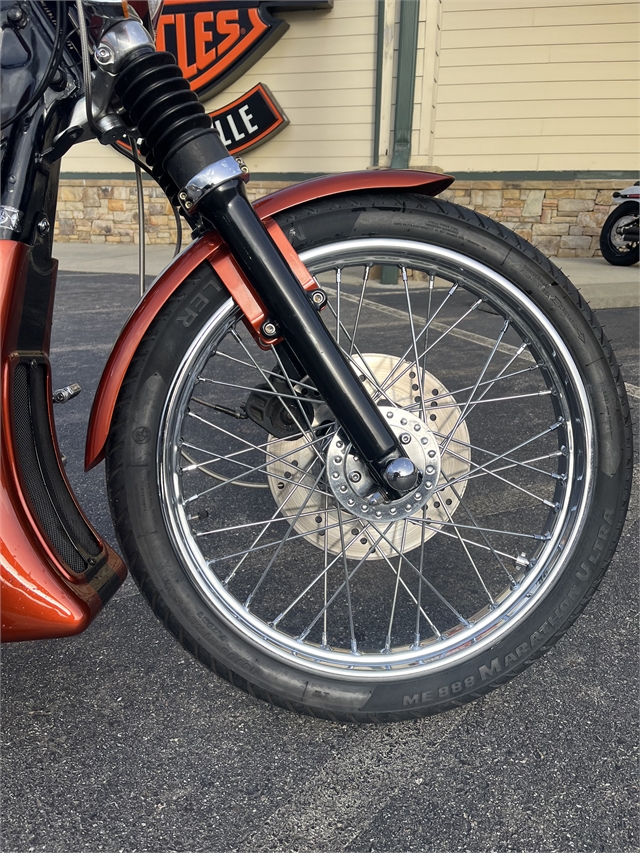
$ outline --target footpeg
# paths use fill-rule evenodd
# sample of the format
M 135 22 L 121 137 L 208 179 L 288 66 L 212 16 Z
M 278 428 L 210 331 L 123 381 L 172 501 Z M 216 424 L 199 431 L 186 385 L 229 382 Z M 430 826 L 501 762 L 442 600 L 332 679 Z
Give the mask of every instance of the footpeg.
M 60 404 L 67 402 L 81 393 L 81 386 L 77 383 L 73 383 L 68 386 L 59 389 L 53 392 L 53 402 Z

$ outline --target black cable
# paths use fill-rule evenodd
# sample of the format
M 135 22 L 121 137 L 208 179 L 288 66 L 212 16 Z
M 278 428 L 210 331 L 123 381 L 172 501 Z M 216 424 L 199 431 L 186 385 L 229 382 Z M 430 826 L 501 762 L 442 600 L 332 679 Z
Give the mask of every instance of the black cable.
M 144 297 L 145 287 L 145 223 L 144 194 L 142 176 L 142 172 L 136 140 L 132 134 L 129 139 L 133 159 L 135 166 L 137 193 L 138 219 L 139 231 L 139 271 L 140 297 Z
M 124 156 L 144 171 L 157 183 L 156 179 L 151 170 L 141 159 L 135 157 L 126 150 L 124 146 L 114 143 L 110 146 L 119 153 Z M 182 222 L 178 208 L 172 206 L 172 210 L 175 218 L 177 235 L 174 253 L 174 257 L 178 255 L 181 251 L 183 235 Z
M 182 246 L 183 233 L 182 228 L 182 221 L 178 207 L 172 207 L 176 224 L 176 228 L 177 232 L 176 241 L 174 252 L 174 258 L 180 253 Z
M 52 52 L 42 80 L 29 100 L 9 119 L 0 126 L 0 130 L 4 130 L 31 109 L 42 96 L 48 87 L 60 61 L 66 37 L 67 23 L 66 10 L 63 11 L 63 5 L 62 0 L 56 0 L 56 27 Z

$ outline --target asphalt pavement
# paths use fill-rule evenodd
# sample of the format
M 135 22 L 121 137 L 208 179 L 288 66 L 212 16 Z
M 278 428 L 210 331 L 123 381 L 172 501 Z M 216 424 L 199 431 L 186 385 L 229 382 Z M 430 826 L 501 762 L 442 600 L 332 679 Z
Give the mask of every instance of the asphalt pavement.
M 160 625 L 130 579 L 85 634 L 70 639 L 4 646 L 2 659 L 2 850 L 6 853 L 198 853 L 206 851 L 301 851 L 487 853 L 491 851 L 627 853 L 639 850 L 637 770 L 638 726 L 638 482 L 618 551 L 599 592 L 561 643 L 520 677 L 481 700 L 439 717 L 385 726 L 342 725 L 301 717 L 257 701 L 218 679 L 192 659 Z M 52 346 L 54 388 L 77 380 L 85 390 L 77 399 L 55 409 L 59 439 L 78 498 L 99 531 L 116 545 L 105 496 L 103 465 L 87 474 L 82 471 L 83 443 L 90 404 L 107 354 L 138 295 L 134 253 L 117 268 L 112 247 L 98 246 L 84 260 L 61 243 L 57 254 L 61 261 Z M 626 304 L 598 308 L 598 315 L 613 340 L 629 388 L 633 415 L 637 422 L 640 393 L 637 300 L 625 293 L 638 282 L 638 268 L 619 270 L 601 261 L 558 261 L 583 290 L 591 285 Z M 148 252 L 156 271 L 168 259 L 152 246 Z

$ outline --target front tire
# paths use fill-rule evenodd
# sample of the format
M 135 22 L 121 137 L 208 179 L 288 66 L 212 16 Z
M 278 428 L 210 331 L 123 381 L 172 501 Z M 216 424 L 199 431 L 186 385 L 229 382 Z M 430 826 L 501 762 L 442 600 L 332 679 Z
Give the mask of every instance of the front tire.
M 397 425 L 433 455 L 432 484 L 398 522 L 392 515 L 371 518 L 355 499 L 360 468 L 338 433 L 330 408 L 305 377 L 290 377 L 278 351 L 260 352 L 211 269 L 204 265 L 174 295 L 144 338 L 123 386 L 106 457 L 113 518 L 133 575 L 160 618 L 199 660 L 243 689 L 285 707 L 333 719 L 380 722 L 442 711 L 480 696 L 512 677 L 551 646 L 587 604 L 611 558 L 623 523 L 630 486 L 631 433 L 624 389 L 611 349 L 593 315 L 563 274 L 517 235 L 466 209 L 425 197 L 361 194 L 321 201 L 279 215 L 279 223 L 331 298 L 323 318 L 370 391 Z M 245 415 L 247 398 L 258 385 L 262 401 L 274 400 L 273 433 Z M 397 283 L 385 286 L 382 270 L 397 270 Z

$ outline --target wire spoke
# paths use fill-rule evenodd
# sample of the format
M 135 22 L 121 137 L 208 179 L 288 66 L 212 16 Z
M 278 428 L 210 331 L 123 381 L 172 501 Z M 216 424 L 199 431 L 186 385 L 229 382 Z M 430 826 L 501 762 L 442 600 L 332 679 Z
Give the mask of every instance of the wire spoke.
M 472 410 L 470 407 L 471 402 L 480 382 L 488 369 L 497 349 L 509 327 L 509 321 L 505 321 L 502 329 L 481 371 L 468 399 L 465 403 L 462 410 L 459 415 L 454 426 L 450 432 L 449 435 L 441 447 L 441 453 L 445 452 L 450 442 L 452 437 L 467 416 L 468 412 Z
M 357 331 L 366 290 L 368 282 L 371 266 L 365 266 L 363 276 L 361 291 L 356 312 L 356 315 L 351 336 L 351 346 L 349 351 L 349 355 L 352 355 L 355 344 Z
M 219 457 L 199 463 L 194 462 L 190 459 L 191 464 L 182 468 L 182 472 L 191 472 L 198 470 L 222 480 L 226 483 L 238 482 L 239 478 L 233 478 L 223 477 L 215 472 L 207 470 L 206 466 L 211 465 L 218 461 L 228 461 L 247 469 L 243 474 L 244 475 L 255 473 L 262 470 L 266 476 L 276 480 L 282 480 L 282 476 L 269 471 L 264 466 L 270 464 L 269 462 L 256 466 L 250 465 L 230 456 L 228 457 Z M 298 447 L 296 449 L 278 457 L 279 460 L 295 455 L 299 455 L 302 448 Z M 189 459 L 186 453 L 182 452 L 185 458 Z
M 325 562 L 324 568 L 291 603 L 291 604 L 274 619 L 270 624 L 274 627 L 287 616 L 294 606 L 300 602 L 320 580 L 324 578 L 325 582 L 325 605 L 326 603 L 326 582 L 329 569 L 339 561 L 343 555 L 342 552 L 335 556 L 333 560 L 329 563 Z M 347 549 L 356 541 L 358 534 L 346 545 Z M 323 626 L 323 637 L 326 637 L 327 629 L 326 622 Z M 340 526 L 340 521 L 337 525 Z
M 267 383 L 273 391 L 277 391 L 271 380 L 257 363 L 252 355 L 247 348 L 237 332 L 235 328 L 230 332 L 243 349 L 259 371 Z M 291 407 L 284 402 L 279 394 L 279 398 L 292 420 L 301 432 L 304 432 L 303 428 Z M 313 450 L 321 464 L 325 463 L 322 456 L 316 447 L 313 447 Z
M 322 644 L 323 649 L 328 649 L 328 616 L 326 608 L 328 591 L 328 571 L 329 567 L 328 558 L 328 537 L 325 532 L 323 539 L 323 561 L 324 565 L 323 582 L 323 600 L 325 609 L 323 617 Z M 327 515 L 326 511 L 328 507 L 328 499 L 325 497 L 325 520 Z
M 524 463 L 538 461 L 563 455 L 562 451 L 558 451 L 547 455 L 536 457 L 521 463 L 516 462 L 493 469 L 482 469 L 474 463 L 470 463 L 467 458 L 450 450 L 446 451 L 453 457 L 473 466 L 474 470 L 444 485 L 438 487 L 435 491 L 442 491 L 453 483 L 472 480 L 492 474 L 496 475 L 500 472 L 512 469 L 520 465 L 526 469 L 542 474 L 556 480 L 565 481 L 567 476 L 554 473 L 549 473 Z M 505 478 L 499 478 L 505 483 L 517 489 L 521 487 Z M 552 508 L 557 509 L 556 504 L 549 504 Z M 491 460 L 486 464 L 490 464 L 495 460 Z M 537 498 L 539 501 L 544 499 Z
M 487 466 L 507 457 L 511 454 L 551 433 L 558 428 L 564 423 L 564 418 L 560 420 L 543 431 L 513 447 L 501 454 L 497 455 L 486 463 L 476 466 L 474 473 L 487 469 Z M 451 481 L 451 486 L 465 479 L 469 479 L 468 475 L 463 475 Z M 492 471 L 487 470 L 487 473 L 493 473 L 495 469 Z
M 537 365 L 533 365 L 518 371 L 500 376 L 480 383 L 479 387 L 486 385 L 492 384 L 522 375 L 539 369 Z M 469 385 L 464 387 L 446 391 L 429 397 L 429 402 L 437 402 L 442 399 L 452 397 L 456 398 L 472 389 L 474 385 Z M 405 407 L 406 411 L 412 412 L 420 408 L 420 404 L 415 403 Z M 423 363 L 423 371 L 426 369 Z
M 492 339 L 466 330 L 448 326 L 432 319 L 429 326 L 436 331 L 449 332 L 452 336 L 481 347 L 491 349 L 494 343 Z M 395 317 L 406 320 L 406 312 L 368 299 L 364 301 L 364 306 L 384 314 L 388 317 Z M 498 351 L 507 355 L 512 355 L 517 352 L 517 348 L 509 344 L 502 343 Z M 530 353 L 521 350 L 520 358 L 530 362 L 534 360 Z M 357 298 L 344 294 L 343 299 L 355 301 Z M 457 289 L 457 283 L 451 290 Z
M 495 398 L 483 399 L 478 399 L 471 401 L 470 397 L 465 403 L 471 403 L 468 413 L 462 420 L 466 420 L 467 415 L 478 405 L 488 403 L 492 403 L 511 402 L 509 401 L 538 397 L 545 397 L 553 394 L 553 390 L 545 390 L 543 391 L 519 394 Z M 461 408 L 458 403 L 454 402 L 447 404 L 447 403 L 437 406 L 441 409 L 454 408 Z M 461 421 L 452 429 L 456 430 L 462 421 Z
M 279 354 L 274 346 L 272 344 L 271 349 L 276 358 L 288 385 L 294 398 L 299 402 L 300 398 L 296 397 L 291 379 L 285 369 Z M 313 430 L 312 422 L 310 420 L 305 407 L 301 405 L 299 408 L 303 415 L 308 429 Z
M 336 344 L 340 347 L 340 331 L 341 327 L 340 316 L 341 288 L 341 268 L 337 267 L 335 273 L 335 279 L 337 296 L 336 301 L 336 309 L 335 313 L 336 323 L 336 330 L 335 334 Z
M 262 530 L 254 540 L 250 549 L 241 559 L 236 566 L 224 581 L 225 587 L 231 581 L 238 571 L 248 555 L 255 550 L 262 537 L 268 531 L 271 524 L 276 523 L 281 520 L 278 516 L 284 511 L 286 506 L 297 490 L 300 483 L 298 482 L 277 508 L 269 520 L 255 523 L 264 525 Z M 286 521 L 295 521 L 294 516 L 289 516 Z M 327 529 L 329 529 L 328 524 L 325 528 L 325 538 Z M 310 515 L 315 513 L 305 513 L 304 515 Z
M 566 454 L 561 450 L 557 450 L 549 453 L 530 458 L 530 459 L 519 461 L 505 455 L 504 459 L 511 464 L 495 470 L 500 471 L 507 470 L 518 466 L 553 479 L 563 479 L 563 477 L 554 472 L 550 472 L 536 467 L 530 463 L 548 460 L 564 456 Z M 454 437 L 451 443 L 459 445 L 493 457 L 497 458 L 498 454 Z M 467 457 L 459 454 L 452 450 L 450 445 L 447 451 L 448 454 L 465 463 L 469 463 Z M 445 435 L 434 430 L 433 435 L 444 439 Z M 475 466 L 477 464 L 472 462 L 470 464 Z M 491 459 L 488 464 L 495 460 Z
M 341 321 L 340 327 L 343 331 L 345 336 L 351 345 L 348 353 L 343 349 L 343 353 L 347 358 L 355 372 L 361 376 L 361 381 L 363 376 L 372 383 L 375 390 L 373 396 L 374 401 L 379 396 L 386 396 L 386 394 L 372 370 L 368 365 L 364 356 L 356 346 L 343 323 Z M 337 314 L 330 301 L 328 304 L 329 309 L 337 319 Z M 356 355 L 361 359 L 357 363 L 352 356 L 353 349 Z
M 341 583 L 321 609 L 307 626 L 303 630 L 296 639 L 301 642 L 307 637 L 319 619 L 323 616 L 345 587 L 347 580 L 351 581 L 360 568 L 365 564 L 367 559 L 375 550 L 382 536 L 381 534 L 375 543 L 371 543 L 366 553 L 359 561 L 351 572 L 347 574 L 345 580 Z M 362 528 L 361 533 L 368 533 L 372 525 L 368 524 Z M 392 526 L 393 521 L 387 526 L 387 530 Z M 340 555 L 341 557 L 345 550 L 342 549 Z M 368 538 L 373 539 L 370 533 Z
M 430 277 L 429 315 L 425 324 L 421 330 L 415 338 L 415 344 L 424 334 L 426 342 L 428 342 L 428 335 L 430 328 L 435 324 L 435 319 L 458 289 L 458 284 L 456 283 L 450 288 L 444 300 L 438 307 L 432 316 L 430 315 L 431 297 L 433 288 L 432 283 L 432 277 Z M 369 300 L 367 300 L 368 307 L 373 307 L 386 313 L 387 308 Z M 400 362 L 399 361 L 382 384 L 387 388 L 386 384 L 391 378 Z M 404 361 L 410 353 L 413 347 L 414 340 L 412 344 L 407 348 L 400 361 Z M 399 314 L 406 318 L 406 312 L 401 311 Z M 426 344 L 425 355 L 428 350 L 428 345 Z M 397 381 L 402 377 L 400 376 L 394 381 Z M 413 324 L 413 318 L 411 315 L 411 321 Z
M 490 604 L 495 604 L 494 599 L 486 585 L 478 568 L 467 546 L 459 532 L 458 527 L 454 525 L 456 535 L 477 577 L 489 600 Z M 444 510 L 451 523 L 452 521 L 452 517 L 445 503 L 443 505 Z M 494 553 L 494 549 L 488 546 L 492 553 Z
M 230 478 L 212 470 L 206 466 L 212 465 L 215 460 L 208 460 L 198 464 L 186 451 L 183 446 L 181 449 L 181 454 L 190 464 L 181 469 L 184 472 L 188 468 L 192 471 L 197 470 L 210 477 L 220 482 L 228 483 Z M 234 485 L 245 488 L 264 489 L 268 488 L 268 483 L 259 483 L 240 480 L 235 480 Z M 270 472 L 266 472 L 268 477 Z
M 406 519 L 403 521 L 403 527 L 400 550 L 400 555 L 398 561 L 398 568 L 396 572 L 396 581 L 392 603 L 391 611 L 385 644 L 384 652 L 390 653 L 391 639 L 392 632 L 399 586 L 401 578 L 401 571 L 406 539 L 407 525 Z M 387 559 L 385 554 L 382 555 Z
M 338 514 L 341 549 L 341 553 L 345 579 L 346 596 L 348 611 L 351 650 L 352 654 L 359 654 L 357 645 L 351 596 L 350 581 L 347 563 L 344 532 L 344 527 L 342 519 L 342 511 L 339 505 L 337 507 Z
M 295 393 L 288 394 L 275 390 L 263 388 L 258 389 L 250 386 L 246 386 L 233 382 L 225 382 L 221 380 L 217 380 L 206 377 L 199 377 L 200 381 L 231 388 L 252 392 L 257 391 L 261 394 L 265 394 L 283 399 L 291 399 L 299 403 L 301 397 Z M 195 402 L 198 402 L 204 405 L 209 405 L 204 401 L 193 398 Z M 277 378 L 284 379 L 283 375 Z
M 279 539 L 270 542 L 257 545 L 253 548 L 248 548 L 208 560 L 206 565 L 211 566 L 221 562 L 252 553 L 254 551 L 266 550 L 266 549 L 279 546 L 283 540 Z M 304 532 L 302 533 L 289 535 L 287 542 L 302 539 L 307 539 L 308 533 Z M 327 525 L 326 530 L 336 529 L 338 526 L 338 522 Z
M 416 337 L 412 311 L 406 267 L 402 266 L 401 271 L 407 304 L 414 360 L 416 375 L 418 380 L 419 398 L 419 403 L 421 407 L 422 419 L 426 424 L 427 418 L 424 396 L 423 382 L 421 381 L 420 364 L 418 354 Z M 422 360 L 426 359 L 426 351 Z
M 423 616 L 437 638 L 441 638 L 442 634 L 435 625 L 421 606 L 418 600 L 409 588 L 403 578 L 400 577 L 399 568 L 397 571 L 389 558 L 378 545 L 376 550 L 392 571 L 396 577 L 396 581 L 400 583 L 414 604 L 418 606 L 419 610 L 418 619 L 420 614 Z M 390 651 L 390 630 L 388 633 L 388 642 L 385 641 L 385 650 Z
M 421 531 L 420 551 L 419 560 L 419 570 L 418 589 L 415 631 L 414 636 L 413 648 L 418 648 L 421 641 L 421 626 L 420 617 L 423 612 L 421 607 L 422 593 L 422 577 L 424 570 L 424 549 L 426 538 L 426 526 L 423 524 Z M 423 520 L 426 516 L 426 505 L 422 510 L 422 514 Z M 427 622 L 431 625 L 432 629 L 435 627 L 425 615 Z
M 274 523 L 283 522 L 290 523 L 296 520 L 310 517 L 318 515 L 319 511 L 314 509 L 299 515 L 278 515 L 282 511 L 286 503 L 294 492 L 293 488 L 291 492 L 283 501 L 283 504 L 279 505 L 271 518 L 267 519 L 222 527 L 205 531 L 200 531 L 194 534 L 196 538 L 201 538 L 209 536 L 241 530 L 247 530 L 251 528 L 265 525 L 268 526 Z M 327 521 L 327 525 L 315 527 L 315 532 L 324 531 L 328 529 L 332 526 Z
M 266 578 L 279 554 L 289 538 L 291 531 L 295 529 L 295 525 L 308 503 L 313 490 L 305 497 L 302 503 L 283 539 L 282 539 L 275 552 L 254 588 L 244 603 L 245 608 L 249 609 L 250 605 L 258 590 Z M 318 484 L 323 473 L 322 469 L 315 480 L 314 487 Z
M 423 523 L 425 527 L 430 529 L 436 524 L 445 527 L 453 527 L 461 530 L 476 531 L 480 533 L 489 533 L 520 538 L 530 539 L 536 541 L 548 541 L 549 535 L 526 533 L 482 526 L 474 524 L 464 524 L 451 519 L 450 521 L 436 520 L 429 517 L 422 519 L 415 516 L 410 516 L 409 519 L 413 524 Z M 487 542 L 487 549 L 491 551 L 493 550 L 492 546 Z
M 181 446 L 215 457 L 212 461 L 225 461 L 255 451 L 267 453 L 269 448 L 284 441 L 296 441 L 304 436 L 302 433 L 296 433 L 286 439 L 273 438 L 259 445 L 256 445 L 250 442 L 245 442 L 250 446 L 244 447 L 236 451 L 231 452 L 225 456 L 221 456 L 217 453 L 184 440 Z M 301 452 L 309 447 L 311 441 L 307 441 L 307 443 L 296 446 L 295 450 Z M 191 466 L 186 466 L 182 470 L 187 472 Z M 215 424 L 211 424 L 205 421 L 207 425 L 217 428 Z M 325 437 L 330 437 L 336 431 L 334 430 Z M 322 436 L 313 440 L 318 441 L 322 440 Z M 236 438 L 236 434 L 226 433 Z
M 217 351 L 216 355 L 220 356 L 236 363 L 254 370 L 256 369 L 255 364 L 248 362 L 221 351 Z M 317 391 L 314 386 L 306 384 L 302 381 L 296 381 L 296 385 L 302 388 L 304 388 L 312 392 Z M 277 379 L 282 379 L 282 376 L 276 372 L 265 368 L 260 369 L 268 376 L 272 376 Z M 206 381 L 208 378 L 199 376 L 198 379 L 201 380 Z
M 249 473 L 255 473 L 264 469 L 275 460 L 281 460 L 290 456 L 300 453 L 300 448 L 296 448 L 288 453 L 276 456 L 268 451 L 265 453 L 272 458 L 259 465 L 254 467 L 251 471 L 244 471 L 240 474 L 227 480 L 224 482 L 184 499 L 183 504 L 185 505 L 199 499 L 205 495 L 217 490 L 225 485 L 229 485 L 245 476 Z M 244 441 L 243 439 L 230 433 L 219 426 L 209 423 L 209 425 L 214 427 L 240 441 Z M 313 442 L 310 442 L 308 446 L 315 445 L 326 440 L 327 436 L 322 436 Z M 244 442 L 250 444 L 253 449 L 260 449 L 248 442 Z M 191 412 L 190 416 L 195 417 Z
M 421 577 L 423 581 L 438 598 L 456 617 L 465 627 L 470 624 L 458 611 L 419 570 L 407 556 L 406 554 L 403 555 L 391 540 L 386 535 L 388 528 L 380 535 L 385 542 L 398 556 L 403 558 L 408 567 Z M 410 523 L 414 520 L 409 516 L 406 520 Z
M 268 522 L 259 522 L 256 524 L 264 524 L 263 528 L 254 539 L 249 549 L 242 555 L 240 560 L 223 581 L 223 584 L 226 588 L 228 585 L 238 572 L 248 556 L 252 553 L 257 550 L 258 543 L 269 528 L 269 522 L 273 522 L 278 520 L 277 517 L 282 510 L 282 506 L 278 506 Z
M 438 520 L 434 520 L 428 517 L 425 520 L 427 528 L 434 531 L 434 533 L 443 536 L 454 539 L 458 539 L 457 534 L 440 528 L 447 524 Z M 485 551 L 491 552 L 492 550 L 489 546 L 463 537 L 463 541 L 466 545 L 470 545 Z M 496 553 L 516 563 L 517 563 L 517 556 L 496 549 Z M 413 517 L 408 517 L 408 522 L 413 525 L 422 524 L 422 519 Z
M 522 462 L 511 461 L 510 463 L 494 469 L 487 469 L 480 470 L 476 463 L 471 463 L 475 469 L 469 472 L 468 475 L 458 478 L 455 482 L 469 481 L 490 474 L 495 474 L 520 467 L 538 474 L 541 474 L 551 479 L 565 481 L 567 475 L 561 475 L 554 472 L 547 472 L 527 463 L 553 458 L 563 455 L 561 450 L 553 453 L 531 458 Z M 448 453 L 455 458 L 465 462 L 469 462 L 465 457 L 454 452 L 449 449 Z M 506 483 L 513 485 L 510 481 L 505 480 Z
M 427 347 L 424 350 L 420 357 L 421 358 L 433 349 L 441 341 L 456 329 L 459 324 L 482 304 L 483 299 L 478 299 L 467 311 L 452 324 L 446 328 L 440 336 Z M 394 381 L 395 382 L 399 381 L 411 367 L 409 364 L 398 376 Z M 389 387 L 387 384 L 389 376 L 382 384 L 383 388 Z M 393 373 L 393 369 L 389 375 L 390 377 Z
M 479 532 L 483 540 L 490 549 L 492 554 L 509 579 L 510 583 L 515 583 L 515 579 L 500 556 L 496 551 L 486 535 L 488 533 L 494 533 L 502 535 L 515 536 L 519 538 L 532 538 L 537 541 L 548 538 L 539 534 L 519 534 L 511 531 L 497 530 L 481 527 L 477 522 L 473 514 L 467 505 L 463 497 L 454 486 L 450 486 L 461 507 L 472 523 L 472 526 L 461 525 L 456 522 L 456 527 L 462 529 L 473 529 Z M 444 471 L 442 473 L 448 484 L 449 478 Z M 451 521 L 450 513 L 444 508 Z
M 499 475 L 496 470 L 486 469 L 484 471 L 474 473 L 465 479 L 472 480 L 482 476 L 490 475 L 494 477 L 509 486 L 527 495 L 537 501 L 556 511 L 560 508 L 558 504 L 540 496 L 513 482 Z M 455 483 L 460 482 L 459 478 L 452 482 Z

